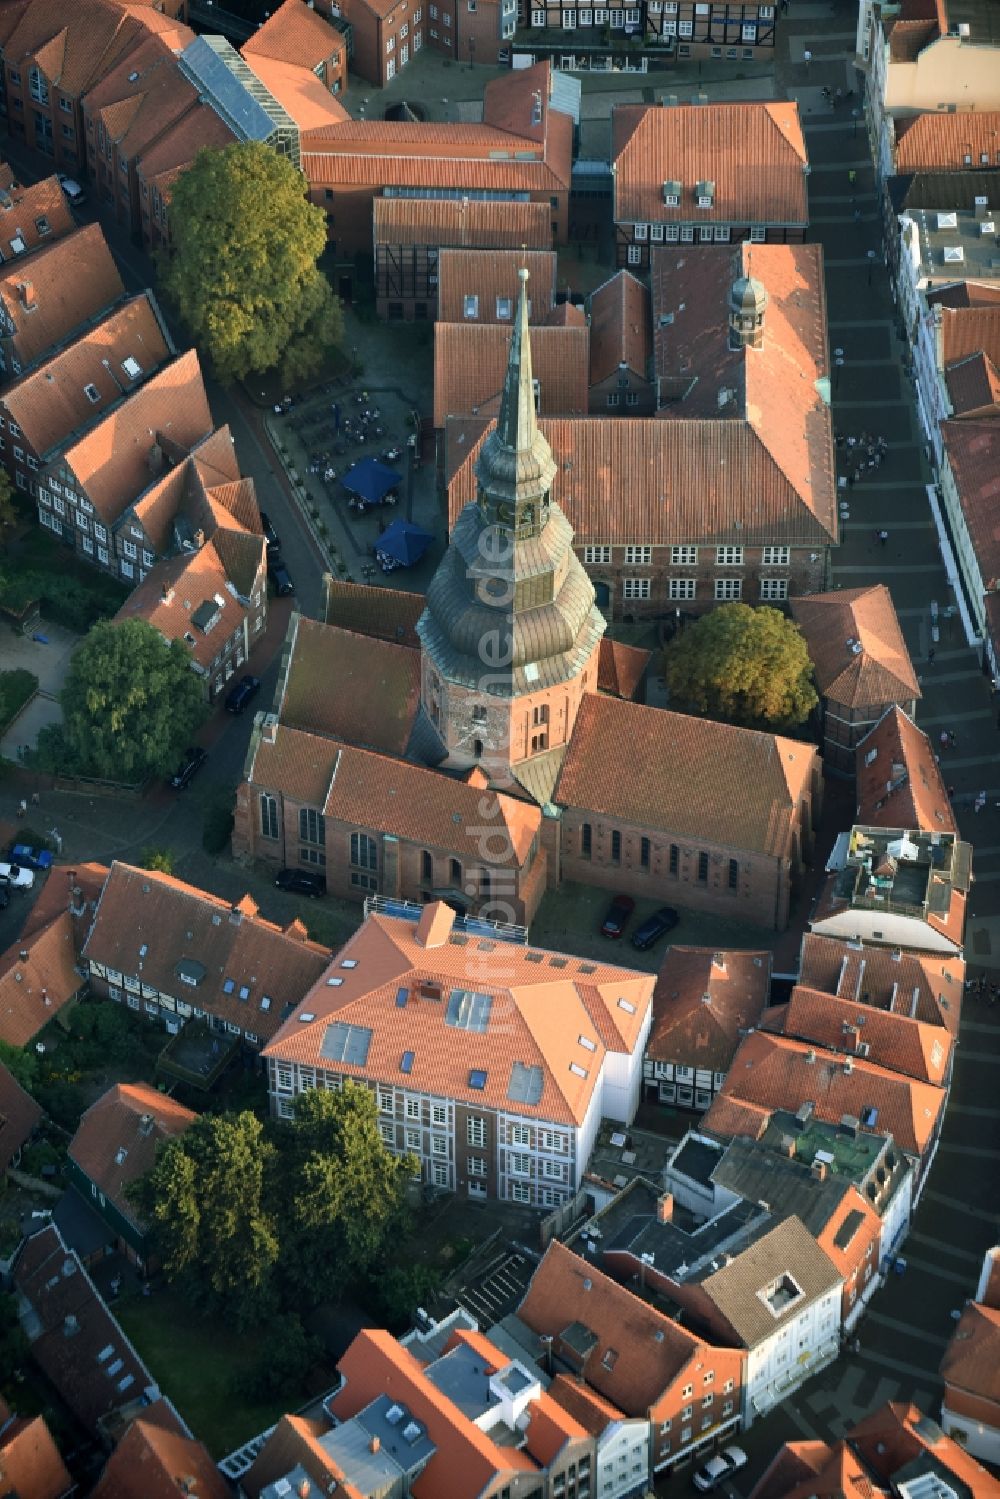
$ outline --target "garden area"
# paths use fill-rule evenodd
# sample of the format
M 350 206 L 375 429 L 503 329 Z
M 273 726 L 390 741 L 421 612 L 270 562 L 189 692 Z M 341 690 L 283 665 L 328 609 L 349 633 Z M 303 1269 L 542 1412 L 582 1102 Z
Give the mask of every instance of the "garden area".
M 39 527 L 34 527 L 8 545 L 0 562 L 0 606 L 18 617 L 28 605 L 38 600 L 43 617 L 78 633 L 83 633 L 98 620 L 113 616 L 125 601 L 129 591 L 123 584 L 76 559 L 73 552 Z
M 40 686 L 37 676 L 26 668 L 17 669 L 0 671 L 0 733 L 4 732 L 15 719 Z

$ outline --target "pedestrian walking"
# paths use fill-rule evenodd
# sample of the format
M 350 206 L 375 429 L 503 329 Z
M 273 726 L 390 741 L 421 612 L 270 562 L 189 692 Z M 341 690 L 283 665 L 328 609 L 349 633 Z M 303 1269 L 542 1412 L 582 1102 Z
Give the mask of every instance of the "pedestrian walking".
M 805 65 L 808 70 L 812 60 L 812 53 L 810 49 L 804 49 L 803 58 Z
M 981 791 L 977 796 L 974 803 L 974 810 L 977 815 L 982 810 L 986 803 L 987 798 L 985 791 Z
M 878 537 L 880 544 L 884 547 L 887 543 L 889 534 L 888 531 L 883 529 L 878 532 Z
M 942 730 L 939 737 L 940 742 L 942 749 L 947 748 L 949 743 L 947 731 Z
M 40 802 L 39 792 L 36 790 L 32 792 L 30 800 L 32 806 L 38 806 Z
M 954 785 L 948 785 L 946 789 L 949 799 L 953 799 L 955 795 L 955 789 Z
M 933 646 L 928 648 L 927 657 L 928 664 L 933 664 L 935 657 L 935 647 Z
M 848 171 L 848 179 L 851 186 L 855 185 L 857 178 L 857 171 L 853 168 Z
M 27 812 L 27 804 L 26 800 L 22 798 L 18 803 L 17 814 L 18 818 L 23 818 Z
M 957 734 L 953 731 L 949 731 L 948 739 L 949 738 L 950 747 L 954 749 L 957 748 Z

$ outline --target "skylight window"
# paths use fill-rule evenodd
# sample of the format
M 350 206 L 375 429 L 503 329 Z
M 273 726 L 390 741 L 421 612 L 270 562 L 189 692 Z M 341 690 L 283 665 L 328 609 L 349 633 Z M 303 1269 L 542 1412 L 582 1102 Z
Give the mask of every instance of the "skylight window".
M 400 1064 L 400 1070 L 405 1074 L 411 1073 L 415 1056 L 414 1051 L 408 1050 L 403 1053 Z
M 339 1022 L 335 1022 L 327 1026 L 320 1051 L 321 1056 L 325 1059 L 362 1067 L 366 1065 L 373 1033 L 370 1028 Z
M 132 356 L 128 356 L 122 362 L 122 369 L 131 381 L 137 378 L 142 374 L 142 367 L 138 360 Z
M 578 1064 L 574 1062 L 570 1064 L 569 1070 L 576 1076 L 583 1078 L 587 1078 L 588 1074 L 587 1070 Z
M 488 1074 L 485 1070 L 475 1069 L 469 1072 L 468 1084 L 469 1088 L 475 1090 L 480 1091 L 484 1090 L 487 1082 Z
M 618 1007 L 622 1009 L 627 1013 L 632 1014 L 636 1014 L 636 1006 L 630 1002 L 623 998 L 619 998 L 618 1003 Z
M 585 1048 L 587 1050 L 592 1052 L 596 1050 L 596 1043 L 590 1038 L 582 1034 L 578 1038 L 578 1044 Z
M 304 1011 L 299 1014 L 298 1019 L 300 1023 L 305 1023 L 313 1021 L 316 1017 L 314 1012 Z
M 453 989 L 450 994 L 445 1020 L 449 1026 L 479 1033 L 485 1033 L 488 1027 L 492 1001 L 492 995 L 463 989 Z
M 238 992 L 238 998 L 245 1003 L 249 998 L 250 991 L 248 986 L 241 985 Z
M 261 996 L 260 1006 L 261 1011 L 269 1011 L 272 1005 L 272 1000 L 270 996 L 265 994 Z
M 100 392 L 97 386 L 92 383 L 88 383 L 84 388 L 84 393 L 89 401 L 93 404 L 97 403 L 101 400 Z
M 353 959 L 343 959 L 340 966 L 345 969 L 354 969 L 357 965 L 357 960 Z
M 327 986 L 334 987 L 342 986 L 343 982 L 342 978 L 337 976 L 333 976 L 326 979 Z
M 226 978 L 223 985 L 223 992 L 228 995 L 234 992 L 235 986 L 235 981 L 230 978 Z

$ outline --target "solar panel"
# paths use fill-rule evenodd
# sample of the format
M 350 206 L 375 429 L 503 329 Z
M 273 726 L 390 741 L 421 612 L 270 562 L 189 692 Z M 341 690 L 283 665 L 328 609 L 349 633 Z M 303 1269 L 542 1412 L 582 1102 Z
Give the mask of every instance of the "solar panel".
M 405 1074 L 411 1073 L 415 1056 L 414 1051 L 408 1050 L 403 1053 L 400 1065 L 400 1070 Z
M 486 1085 L 488 1074 L 485 1070 L 477 1069 L 470 1071 L 468 1085 L 470 1089 L 479 1090 L 483 1090 Z
M 450 992 L 448 1008 L 446 1014 L 446 1023 L 456 1028 L 483 1033 L 487 1030 L 492 1003 L 492 995 L 461 989 L 455 989 Z
M 328 1060 L 342 1062 L 362 1067 L 366 1065 L 373 1033 L 370 1028 L 339 1022 L 335 1022 L 327 1026 L 320 1050 L 321 1057 Z
M 515 1062 L 512 1067 L 507 1095 L 510 1100 L 532 1105 L 537 1104 L 542 1096 L 544 1083 L 542 1067 Z

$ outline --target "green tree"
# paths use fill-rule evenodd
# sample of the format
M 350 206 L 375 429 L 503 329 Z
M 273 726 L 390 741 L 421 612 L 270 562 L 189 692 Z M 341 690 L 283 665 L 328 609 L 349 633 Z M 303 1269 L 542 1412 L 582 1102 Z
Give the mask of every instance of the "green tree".
M 374 1265 L 390 1240 L 398 1238 L 406 1225 L 406 1182 L 419 1169 L 413 1156 L 397 1157 L 387 1150 L 378 1129 L 375 1097 L 370 1090 L 348 1082 L 340 1093 L 310 1090 L 297 1099 L 293 1124 L 282 1136 L 279 1161 L 282 1233 L 282 1269 L 286 1283 L 299 1299 L 307 1297 L 314 1302 L 334 1297 Z
M 234 1381 L 234 1392 L 237 1396 L 254 1401 L 270 1400 L 291 1388 L 300 1388 L 309 1369 L 320 1358 L 322 1350 L 319 1339 L 306 1333 L 299 1316 L 292 1312 L 287 1312 L 258 1332 L 260 1356 L 254 1365 Z
M 20 519 L 14 500 L 14 493 L 10 478 L 6 470 L 0 469 L 0 540 L 5 540 L 18 524 Z
M 325 215 L 307 200 L 305 179 L 289 160 L 260 143 L 252 142 L 215 150 L 203 150 L 171 189 L 172 251 L 164 263 L 163 282 L 196 343 L 222 380 L 238 379 L 282 365 L 289 379 L 302 380 L 318 368 L 328 347 L 342 339 L 341 308 L 316 264 L 326 245 Z
M 250 1111 L 237 1114 L 200 1117 L 185 1133 L 161 1146 L 153 1169 L 129 1190 L 139 1210 L 151 1226 L 167 1279 L 176 1283 L 197 1305 L 234 1314 L 243 1325 L 277 1309 L 271 1290 L 272 1271 L 278 1256 L 277 1227 L 265 1200 L 265 1185 L 275 1149 L 265 1138 L 265 1127 Z
M 159 848 L 148 846 L 143 849 L 141 857 L 141 864 L 144 869 L 173 875 L 174 861 L 173 851 L 168 848 Z
M 208 710 L 186 646 L 179 640 L 168 642 L 143 619 L 106 621 L 95 624 L 73 656 L 62 694 L 63 722 L 43 729 L 38 740 L 38 762 L 43 766 L 130 783 L 171 771 Z
M 812 680 L 812 666 L 804 638 L 796 625 L 776 609 L 735 603 L 721 606 L 686 627 L 664 651 L 664 672 L 673 702 L 735 723 L 778 729 L 790 729 L 804 722 L 818 701 Z
M 16 1080 L 26 1091 L 33 1092 L 38 1078 L 38 1066 L 36 1053 L 0 1040 L 0 1065 L 6 1066 Z

